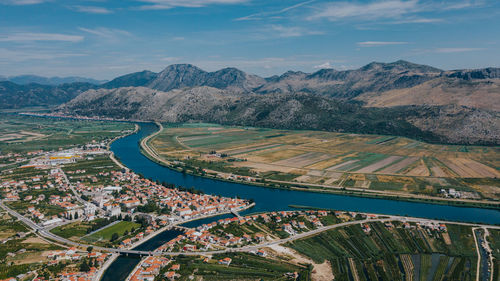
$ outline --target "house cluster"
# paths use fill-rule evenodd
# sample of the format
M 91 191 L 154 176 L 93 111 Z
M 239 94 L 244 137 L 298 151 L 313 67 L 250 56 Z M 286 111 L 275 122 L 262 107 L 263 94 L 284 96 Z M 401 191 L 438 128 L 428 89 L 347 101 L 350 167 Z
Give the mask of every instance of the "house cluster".
M 82 259 L 86 258 L 94 260 L 100 267 L 110 255 L 105 253 L 95 252 L 83 252 L 79 251 L 74 247 L 65 250 L 51 251 L 47 256 L 50 265 L 54 265 L 59 263 L 63 261 L 73 261 L 73 262 L 82 260 Z
M 162 257 L 155 257 L 151 256 L 141 261 L 141 262 L 134 270 L 127 279 L 129 281 L 154 281 L 155 276 L 159 275 L 161 269 L 169 264 L 171 261 L 170 259 Z M 174 273 L 170 279 L 174 279 L 175 271 Z
M 447 230 L 446 224 L 429 221 L 423 221 L 421 222 L 417 222 L 416 225 L 424 229 L 435 231 L 446 232 Z
M 61 281 L 93 281 L 97 272 L 97 268 L 93 267 L 92 266 L 88 272 L 63 272 L 58 274 L 58 280 Z
M 138 241 L 143 239 L 149 235 L 153 233 L 161 227 L 154 221 L 153 222 L 152 220 L 151 225 L 147 226 L 146 230 L 144 232 L 140 232 L 134 236 L 123 240 L 120 243 L 119 248 L 124 248 L 132 246 L 133 244 L 134 243 Z
M 440 189 L 440 194 L 447 198 L 453 198 L 472 199 L 480 199 L 480 198 L 479 194 L 475 192 L 463 191 L 457 191 L 457 190 L 453 188 L 448 188 L 450 189 Z
M 92 196 L 93 203 L 107 211 L 109 215 L 116 215 L 123 211 L 130 213 L 134 213 L 137 207 L 154 201 L 161 208 L 167 208 L 171 214 L 170 216 L 162 216 L 162 218 L 171 221 L 192 219 L 196 217 L 216 214 L 221 212 L 246 208 L 249 204 L 245 200 L 193 193 L 179 190 L 174 188 L 168 188 L 146 179 L 141 178 L 137 175 L 131 172 L 114 171 L 110 173 L 112 186 L 102 187 L 90 187 L 83 184 L 77 185 L 77 190 L 82 193 Z
M 171 240 L 157 249 L 160 251 L 166 251 L 179 250 L 187 252 L 202 250 L 203 251 L 217 248 L 234 247 L 252 244 L 258 244 L 266 241 L 266 233 L 245 233 L 239 237 L 223 230 L 232 224 L 252 226 L 257 223 L 269 223 L 274 225 L 277 230 L 283 230 L 290 235 L 294 235 L 298 233 L 307 231 L 324 226 L 319 218 L 326 216 L 330 213 L 326 211 L 283 211 L 281 212 L 274 212 L 251 215 L 239 218 L 237 217 L 222 219 L 212 223 L 199 226 L 195 229 L 191 229 Z M 223 231 L 213 231 L 216 228 Z M 308 222 L 309 226 L 304 222 Z

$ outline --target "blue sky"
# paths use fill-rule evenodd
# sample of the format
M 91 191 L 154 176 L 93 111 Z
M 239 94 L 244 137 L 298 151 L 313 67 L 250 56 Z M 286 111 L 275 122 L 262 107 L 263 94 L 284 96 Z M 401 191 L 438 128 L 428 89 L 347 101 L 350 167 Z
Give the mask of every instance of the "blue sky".
M 172 63 L 191 63 L 210 71 L 230 66 L 263 76 L 269 76 L 291 70 L 314 71 L 320 68 L 353 69 L 374 61 L 389 62 L 401 59 L 447 69 L 500 66 L 500 0 L 360 0 L 356 1 L 286 0 L 94 0 L 83 1 L 63 0 L 0 0 L 0 75 L 36 74 L 46 76 L 65 76 L 76 75 L 108 80 L 118 75 L 144 70 L 159 71 Z

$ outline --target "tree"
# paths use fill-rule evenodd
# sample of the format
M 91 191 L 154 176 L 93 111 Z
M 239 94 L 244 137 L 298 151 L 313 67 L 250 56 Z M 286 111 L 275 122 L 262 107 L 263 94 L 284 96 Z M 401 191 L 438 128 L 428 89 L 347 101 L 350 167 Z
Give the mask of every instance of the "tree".
M 90 267 L 86 260 L 84 260 L 80 266 L 80 271 L 85 272 L 86 272 L 90 271 Z
M 76 212 L 74 218 L 74 219 L 78 219 L 79 215 L 78 216 L 78 212 Z
M 114 241 L 118 239 L 119 237 L 118 232 L 117 234 L 116 232 L 112 234 L 110 241 Z
M 87 248 L 87 252 L 91 253 L 93 249 L 93 248 L 94 247 L 90 246 L 88 247 Z

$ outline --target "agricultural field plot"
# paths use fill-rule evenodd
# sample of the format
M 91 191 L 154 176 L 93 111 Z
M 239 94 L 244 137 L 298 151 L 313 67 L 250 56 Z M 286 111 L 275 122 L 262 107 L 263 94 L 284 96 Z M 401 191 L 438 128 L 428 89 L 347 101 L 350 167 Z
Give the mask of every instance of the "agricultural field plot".
M 308 257 L 318 264 L 328 261 L 336 280 L 462 280 L 475 280 L 476 266 L 477 257 L 471 227 L 447 225 L 447 231 L 424 229 L 415 225 L 405 226 L 398 222 L 384 224 L 376 222 L 365 225 L 365 231 L 358 225 L 324 232 L 315 236 L 298 240 L 285 245 Z
M 317 131 L 281 130 L 238 127 L 225 127 L 213 124 L 185 124 L 174 126 L 168 126 L 150 142 L 160 155 L 170 160 L 191 160 L 190 165 L 196 160 L 212 163 L 225 163 L 225 170 L 216 170 L 222 164 L 203 165 L 203 168 L 223 172 L 230 171 L 229 167 L 250 169 L 245 175 L 252 174 L 268 179 L 277 179 L 276 175 L 280 173 L 279 179 L 286 179 L 291 183 L 320 184 L 328 188 L 341 186 L 362 189 L 380 190 L 441 196 L 441 189 L 453 189 L 466 192 L 463 198 L 489 198 L 498 199 L 500 194 L 499 147 L 488 147 L 429 144 L 402 137 L 337 133 Z M 472 185 L 464 180 L 469 178 L 490 179 L 487 185 Z M 353 179 L 353 175 L 382 175 L 384 180 L 376 176 L 360 180 Z M 436 181 L 435 179 L 451 179 L 455 181 Z
M 130 123 L 80 120 L 53 118 L 48 118 L 0 113 L 0 152 L 5 153 L 12 152 L 16 153 L 43 150 L 55 150 L 61 148 L 67 148 L 88 143 L 92 141 L 100 141 L 121 135 L 125 130 L 134 130 L 134 125 Z
M 286 275 L 297 272 L 299 276 L 295 280 L 302 281 L 309 280 L 310 271 L 306 265 L 296 265 L 284 260 L 260 257 L 256 255 L 247 253 L 228 253 L 226 254 L 219 254 L 213 255 L 209 261 L 204 261 L 205 257 L 178 256 L 173 259 L 173 263 L 180 265 L 180 270 L 176 272 L 181 276 L 177 280 L 208 280 L 212 281 L 227 280 L 260 280 L 279 281 L 294 280 Z M 230 258 L 232 262 L 228 265 L 219 264 L 218 260 Z M 160 273 L 163 274 L 169 270 L 169 267 L 164 267 Z

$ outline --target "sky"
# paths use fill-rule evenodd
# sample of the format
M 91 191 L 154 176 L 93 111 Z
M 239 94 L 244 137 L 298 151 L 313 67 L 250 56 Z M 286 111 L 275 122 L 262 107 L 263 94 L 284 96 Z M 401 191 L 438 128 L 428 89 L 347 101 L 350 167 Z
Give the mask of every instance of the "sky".
M 500 0 L 366 0 L 346 1 L 302 0 L 112 0 L 0 0 L 0 76 L 31 74 L 46 76 L 81 76 L 99 79 L 111 79 L 119 75 L 145 70 L 160 71 L 170 64 L 189 63 L 211 72 L 226 67 L 236 67 L 244 71 L 262 76 L 270 76 L 291 70 L 313 72 L 321 68 L 354 69 L 374 61 L 389 62 L 401 59 L 445 69 L 500 67 Z

